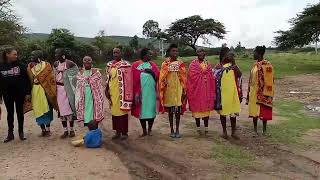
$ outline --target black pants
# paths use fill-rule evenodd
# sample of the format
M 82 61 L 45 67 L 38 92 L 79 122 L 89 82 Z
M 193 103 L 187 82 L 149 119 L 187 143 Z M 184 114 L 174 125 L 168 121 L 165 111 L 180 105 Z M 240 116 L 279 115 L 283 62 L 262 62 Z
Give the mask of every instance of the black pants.
M 18 129 L 19 133 L 23 133 L 24 121 L 24 115 L 23 108 L 25 97 L 25 95 L 17 94 L 8 94 L 4 96 L 4 100 L 7 111 L 7 116 L 8 132 L 11 133 L 14 131 L 14 105 L 15 105 L 18 122 Z

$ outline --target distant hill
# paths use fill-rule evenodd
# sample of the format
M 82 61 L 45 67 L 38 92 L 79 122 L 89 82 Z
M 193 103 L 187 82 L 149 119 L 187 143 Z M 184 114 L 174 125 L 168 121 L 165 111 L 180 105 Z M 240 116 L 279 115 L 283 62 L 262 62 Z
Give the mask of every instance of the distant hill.
M 25 34 L 25 36 L 27 39 L 34 40 L 46 40 L 49 36 L 49 34 L 41 33 L 28 33 L 30 34 Z M 118 44 L 129 45 L 129 41 L 134 37 L 124 36 L 107 36 L 116 42 L 120 43 Z M 152 43 L 154 45 L 152 46 L 158 47 L 158 41 L 149 39 L 141 38 L 139 38 L 139 44 L 143 46 L 147 46 L 148 43 Z M 81 37 L 75 37 L 76 40 L 85 43 L 90 43 L 94 41 L 94 39 L 93 38 Z

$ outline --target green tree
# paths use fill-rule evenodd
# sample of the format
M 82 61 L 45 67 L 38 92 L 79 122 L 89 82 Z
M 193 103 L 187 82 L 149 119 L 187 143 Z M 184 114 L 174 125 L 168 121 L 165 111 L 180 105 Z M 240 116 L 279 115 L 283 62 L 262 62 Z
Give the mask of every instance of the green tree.
M 73 34 L 67 29 L 60 28 L 62 29 L 52 29 L 52 31 L 47 40 L 48 45 L 53 49 L 61 48 L 72 49 L 75 47 L 75 39 Z
M 239 43 L 238 41 L 238 43 L 234 50 L 236 51 L 234 52 L 240 53 L 244 51 L 245 49 L 246 48 L 242 46 L 240 41 Z
M 105 35 L 105 31 L 104 30 L 100 30 L 102 31 L 99 31 L 98 35 L 94 38 L 94 42 L 92 42 L 92 45 L 96 46 L 98 49 L 100 57 L 101 55 L 105 55 L 109 53 L 111 50 L 119 44 L 117 43 L 110 38 Z
M 148 22 L 147 20 L 143 26 L 143 32 L 142 32 L 144 36 L 148 37 L 146 38 L 151 38 L 156 37 L 159 32 L 161 32 L 161 29 L 159 27 L 159 23 L 153 20 L 148 20 Z
M 301 13 L 297 14 L 297 16 L 289 21 L 291 25 L 290 29 L 286 31 L 280 31 L 282 30 L 277 31 L 278 35 L 274 39 L 274 43 L 280 48 L 284 49 L 297 47 L 301 47 L 307 45 L 311 43 L 315 43 L 316 44 L 316 48 L 315 49 L 317 54 L 317 43 L 319 42 L 320 30 L 320 1 L 319 3 L 312 5 L 308 5 Z
M 129 42 L 129 46 L 135 49 L 138 49 L 139 47 L 139 39 L 137 35 L 135 35 Z
M 50 47 L 47 45 L 46 41 L 42 40 L 24 40 L 23 44 L 22 45 L 19 50 L 19 52 L 20 56 L 19 56 L 21 60 L 25 62 L 29 62 L 30 60 L 30 56 L 32 51 L 37 50 L 42 50 L 46 56 L 47 56 L 50 51 Z
M 180 19 L 172 23 L 169 28 L 165 31 L 168 33 L 168 37 L 170 37 L 171 41 L 177 41 L 181 43 L 182 44 L 189 46 L 195 51 L 196 49 L 196 44 L 199 38 L 201 38 L 206 41 L 208 41 L 208 37 L 212 36 L 217 38 L 219 39 L 223 39 L 226 32 L 224 25 L 220 22 L 216 20 L 212 19 L 204 19 L 200 16 L 199 15 L 195 15 L 193 16 L 188 17 L 181 19 Z
M 19 19 L 15 14 L 15 13 L 12 9 L 12 7 L 11 0 L 0 0 L 0 46 L 6 45 L 10 45 L 18 47 L 21 46 L 22 41 L 23 39 L 23 35 L 26 29 L 23 27 L 19 21 Z
M 96 59 L 98 50 L 96 47 L 90 44 L 79 42 L 77 42 L 74 49 L 72 51 L 72 56 L 77 59 L 81 62 L 82 58 L 85 56 L 90 56 L 94 59 Z

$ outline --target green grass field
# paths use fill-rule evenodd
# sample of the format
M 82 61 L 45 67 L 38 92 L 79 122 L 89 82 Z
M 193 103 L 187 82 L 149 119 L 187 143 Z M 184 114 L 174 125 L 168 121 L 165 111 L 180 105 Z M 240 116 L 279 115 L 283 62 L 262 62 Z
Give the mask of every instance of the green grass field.
M 310 146 L 305 146 L 312 143 L 305 140 L 301 138 L 308 130 L 315 129 L 320 129 L 320 117 L 314 117 L 307 115 L 307 112 L 303 108 L 303 104 L 299 102 L 295 101 L 278 101 L 274 103 L 276 108 L 279 111 L 279 115 L 284 117 L 287 119 L 282 122 L 278 124 L 271 125 L 270 128 L 271 140 L 274 142 L 293 146 L 301 148 L 307 147 L 310 148 Z
M 266 54 L 266 59 L 270 60 L 273 64 L 275 71 L 275 78 L 281 78 L 285 76 L 311 73 L 315 73 L 320 72 L 320 55 L 318 55 L 303 53 L 291 54 L 293 53 L 277 53 L 275 54 Z M 247 76 L 254 62 L 251 57 L 243 58 L 245 57 L 238 56 L 236 59 L 236 63 Z M 208 56 L 207 58 L 210 62 L 214 64 L 218 63 L 218 56 Z M 192 60 L 197 57 L 180 57 L 188 66 Z M 155 60 L 160 69 L 161 64 L 164 60 L 164 59 L 158 56 Z M 97 64 L 94 66 L 101 69 L 105 69 L 106 63 L 101 64 Z
M 291 54 L 293 53 L 278 53 L 274 54 L 266 54 L 266 59 L 270 60 L 273 65 L 275 70 L 276 78 L 281 78 L 288 75 L 293 75 L 320 72 L 320 55 L 318 55 L 303 53 Z M 236 58 L 236 62 L 241 69 L 244 73 L 248 73 L 251 68 L 254 61 L 251 56 L 246 58 L 240 56 Z M 218 56 L 210 56 L 206 58 L 214 64 L 218 63 Z M 182 58 L 188 65 L 196 57 L 182 57 Z M 162 58 L 157 58 L 156 63 L 160 66 L 163 60 Z

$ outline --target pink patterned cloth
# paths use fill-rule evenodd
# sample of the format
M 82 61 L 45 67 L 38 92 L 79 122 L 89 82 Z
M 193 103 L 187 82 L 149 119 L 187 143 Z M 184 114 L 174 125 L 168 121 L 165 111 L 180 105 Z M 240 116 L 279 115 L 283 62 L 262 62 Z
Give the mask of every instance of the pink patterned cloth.
M 215 90 L 215 78 L 212 71 L 212 67 L 210 63 L 208 63 L 207 68 L 203 70 L 198 59 L 196 59 L 191 62 L 189 69 L 187 84 L 187 96 L 189 104 L 189 107 L 190 111 L 195 112 L 205 112 L 214 110 Z
M 67 94 L 65 90 L 65 86 L 59 85 L 57 85 L 57 99 L 59 110 L 60 116 L 65 116 L 72 115 L 73 113 L 73 112 L 70 105 L 69 100 L 67 96 Z M 66 64 L 66 62 L 62 63 L 59 62 L 59 64 L 57 68 L 56 77 L 56 82 L 61 83 L 63 83 L 63 74 L 66 69 L 67 69 Z
M 102 78 L 101 73 L 96 69 L 92 69 L 92 75 L 89 77 L 84 76 L 82 71 L 79 72 L 77 76 L 76 100 L 76 105 L 78 122 L 79 121 L 84 121 L 85 107 L 85 91 L 86 83 L 90 84 L 93 100 L 93 120 L 97 121 L 98 122 L 102 121 L 104 118 L 104 96 L 103 98 L 104 92 L 103 94 Z

